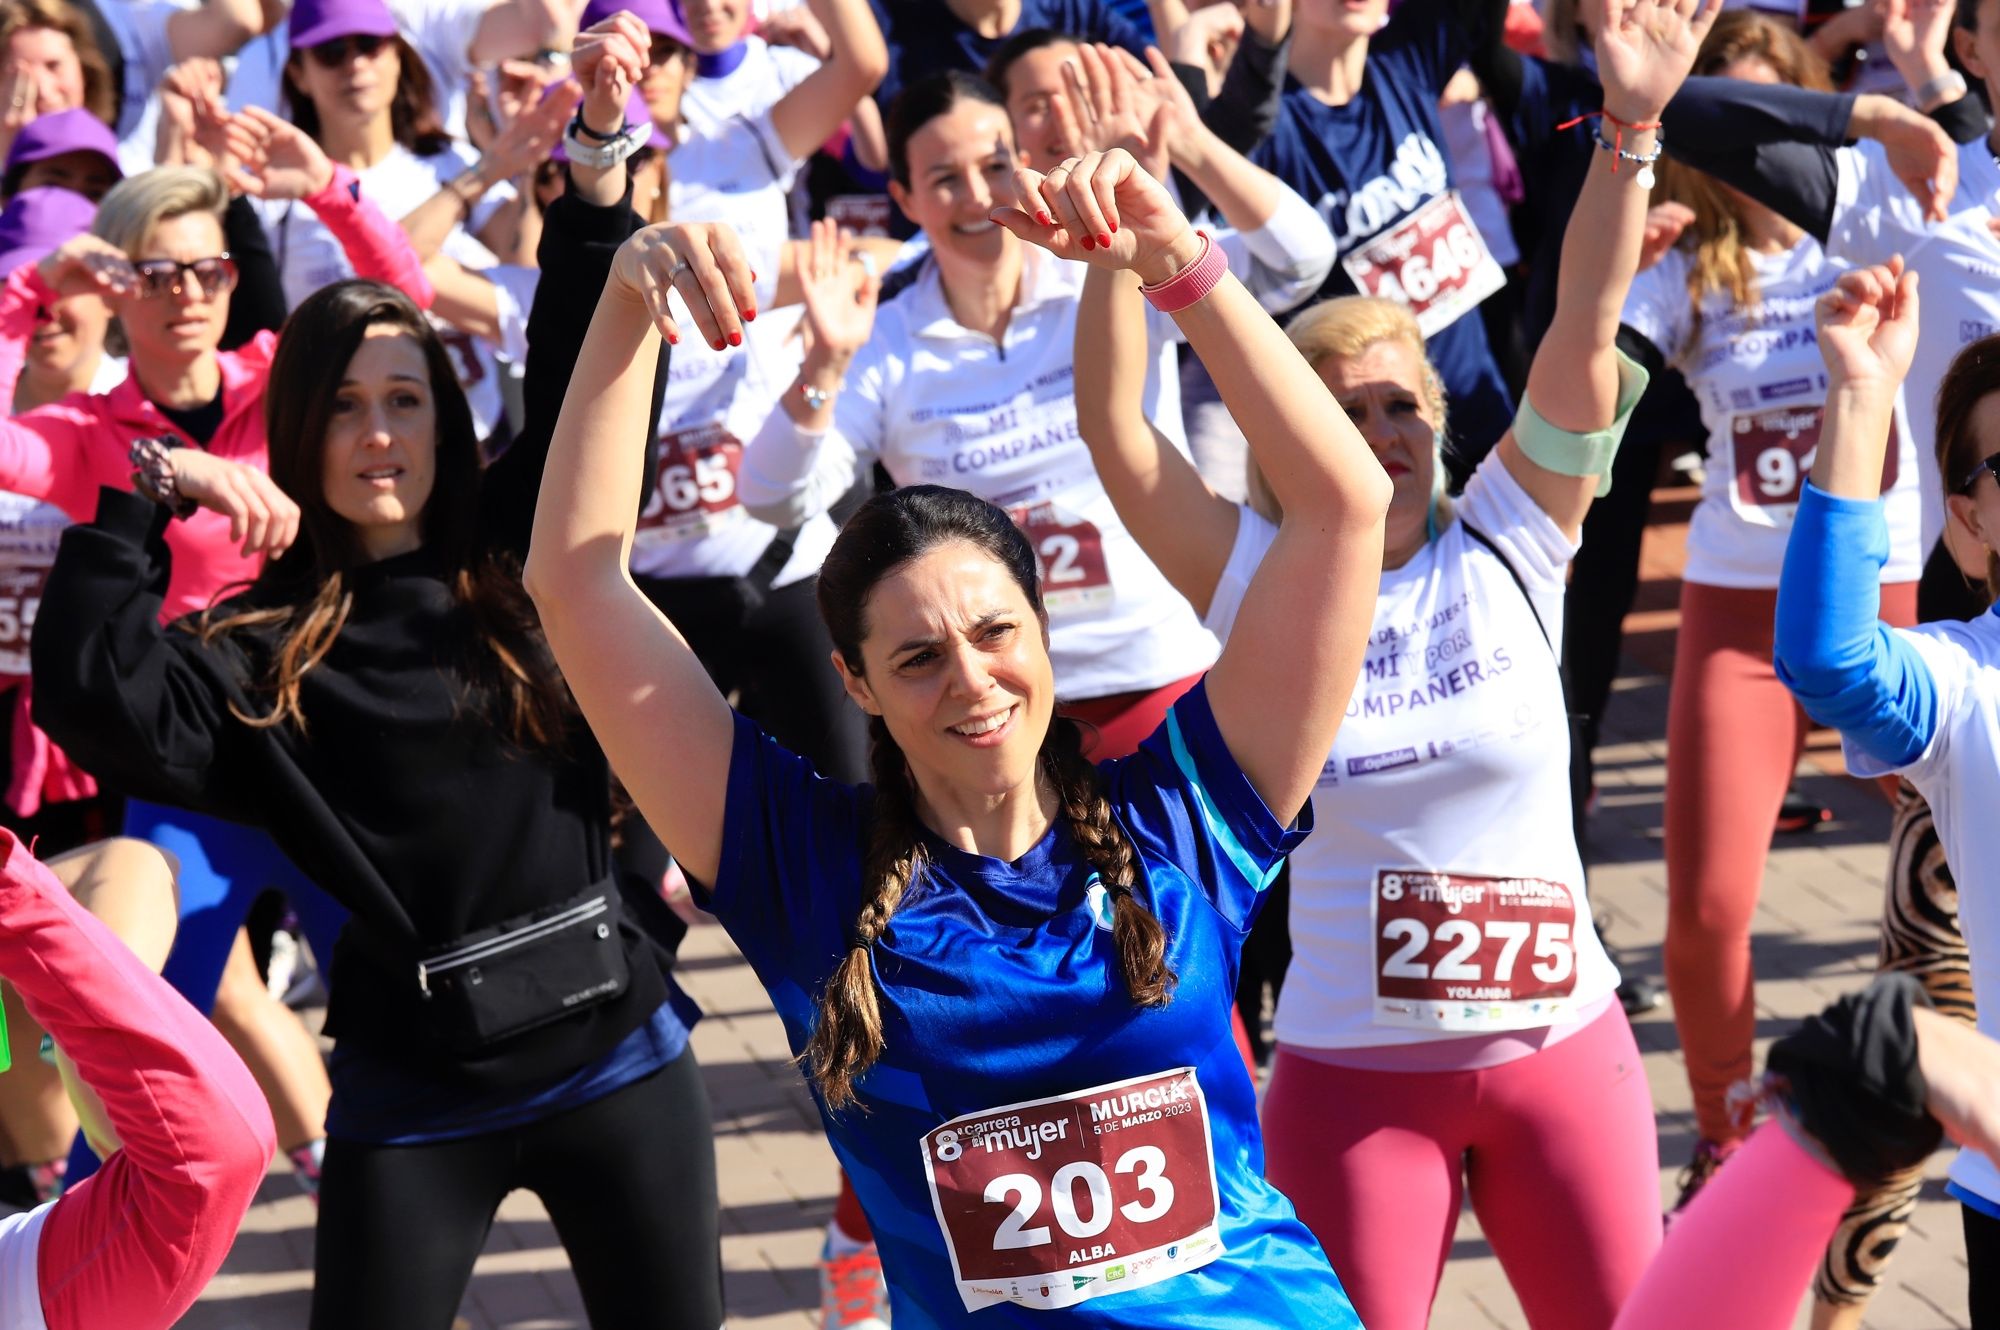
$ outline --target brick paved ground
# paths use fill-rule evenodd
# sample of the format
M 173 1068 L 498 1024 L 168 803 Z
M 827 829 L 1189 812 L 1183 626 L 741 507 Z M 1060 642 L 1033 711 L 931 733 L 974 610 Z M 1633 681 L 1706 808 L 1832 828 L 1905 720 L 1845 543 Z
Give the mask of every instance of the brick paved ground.
M 719 929 L 697 929 L 684 949 L 683 983 L 709 1014 L 694 1037 L 715 1105 L 731 1325 L 740 1330 L 807 1330 L 816 1293 L 815 1259 L 835 1187 L 832 1160 L 760 989 Z M 1801 790 L 1835 810 L 1838 820 L 1815 835 L 1781 841 L 1774 849 L 1756 929 L 1761 1041 L 1863 981 L 1873 962 L 1888 812 L 1876 792 L 1841 776 L 1835 746 L 1822 736 L 1802 766 Z M 1607 723 L 1600 768 L 1601 804 L 1590 836 L 1595 900 L 1622 965 L 1658 977 L 1666 888 L 1660 850 L 1664 717 L 1681 533 L 1689 492 L 1662 494 L 1649 535 L 1641 601 L 1630 622 L 1626 668 Z M 312 1210 L 285 1176 L 273 1174 L 223 1273 L 182 1325 L 203 1330 L 268 1330 L 304 1326 L 310 1276 Z M 519 1194 L 504 1208 L 463 1309 L 466 1324 L 479 1330 L 564 1330 L 585 1325 L 559 1246 L 533 1199 Z M 1941 1196 L 1942 1155 L 1915 1224 L 1866 1323 L 1880 1330 L 1934 1330 L 1965 1326 L 1964 1262 L 1955 1206 Z M 1525 1330 L 1525 1322 L 1469 1212 L 1461 1220 L 1433 1323 L 1437 1330 Z M 1664 1008 L 1637 1023 L 1661 1126 L 1663 1198 L 1692 1146 L 1690 1102 L 1669 1013 Z

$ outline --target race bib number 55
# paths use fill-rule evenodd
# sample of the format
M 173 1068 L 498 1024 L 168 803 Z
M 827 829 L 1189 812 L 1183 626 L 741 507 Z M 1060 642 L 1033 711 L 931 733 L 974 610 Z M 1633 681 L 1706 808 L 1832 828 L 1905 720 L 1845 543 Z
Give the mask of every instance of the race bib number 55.
M 925 1134 L 921 1146 L 935 1211 L 967 1311 L 1008 1302 L 1031 1308 L 1052 1309 L 1151 1284 L 1208 1264 L 1223 1252 L 1218 1225 L 1219 1203 L 1206 1103 L 1192 1067 L 961 1116 Z
M 1376 949 L 1375 1023 L 1423 1029 L 1480 1032 L 1543 1026 L 1573 1014 L 1578 913 L 1575 895 L 1564 884 L 1531 878 L 1507 878 L 1411 869 L 1383 869 L 1376 872 L 1371 897 Z

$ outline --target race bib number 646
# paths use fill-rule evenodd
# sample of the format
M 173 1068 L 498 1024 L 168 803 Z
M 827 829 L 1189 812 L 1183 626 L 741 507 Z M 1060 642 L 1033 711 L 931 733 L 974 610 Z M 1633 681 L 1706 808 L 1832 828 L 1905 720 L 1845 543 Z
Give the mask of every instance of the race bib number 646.
M 927 1132 L 921 1144 L 931 1197 L 967 1311 L 1002 1303 L 1049 1310 L 1151 1284 L 1209 1263 L 1223 1252 L 1218 1225 L 1219 1202 L 1205 1099 L 1190 1067 L 964 1115 Z

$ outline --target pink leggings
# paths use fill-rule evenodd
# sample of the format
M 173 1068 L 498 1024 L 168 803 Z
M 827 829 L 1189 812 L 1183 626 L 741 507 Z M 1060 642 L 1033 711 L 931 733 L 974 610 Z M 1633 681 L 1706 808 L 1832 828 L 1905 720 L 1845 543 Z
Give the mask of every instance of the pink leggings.
M 1384 1072 L 1339 1067 L 1311 1060 L 1280 1045 L 1263 1113 L 1268 1179 L 1288 1196 L 1321 1243 L 1368 1330 L 1425 1330 L 1467 1184 L 1483 1230 L 1536 1330 L 1605 1330 L 1661 1244 L 1657 1143 L 1649 1089 L 1629 1023 L 1615 1004 L 1584 1029 L 1557 1044 L 1507 1063 L 1475 1071 Z
M 1724 588 L 1685 582 L 1668 712 L 1668 753 L 1664 811 L 1665 853 L 1669 900 L 1665 970 L 1701 1138 L 1721 1142 L 1741 1138 L 1749 1128 L 1747 1109 L 1732 1113 L 1727 1106 L 1728 1089 L 1751 1074 L 1755 1019 L 1751 927 L 1776 819 L 1808 732 L 1810 723 L 1773 668 L 1775 590 Z M 1881 618 L 1894 626 L 1915 622 L 1915 583 L 1881 586 Z
M 1676 1219 L 1668 1238 L 1616 1320 L 1614 1330 L 1683 1330 L 1690 1326 L 1725 1327 L 1729 1330 L 1788 1330 L 1827 1243 L 1856 1192 L 1849 1183 L 1804 1151 L 1778 1122 L 1766 1122 Z
M 145 966 L 102 923 L 88 915 L 11 834 L 0 831 L 0 969 L 40 1024 L 51 1033 L 101 1100 L 122 1145 L 96 1174 L 61 1198 L 42 1221 L 36 1265 L 42 1313 L 49 1330 L 165 1330 L 191 1306 L 226 1255 L 275 1149 L 271 1116 L 256 1083 L 213 1026 Z

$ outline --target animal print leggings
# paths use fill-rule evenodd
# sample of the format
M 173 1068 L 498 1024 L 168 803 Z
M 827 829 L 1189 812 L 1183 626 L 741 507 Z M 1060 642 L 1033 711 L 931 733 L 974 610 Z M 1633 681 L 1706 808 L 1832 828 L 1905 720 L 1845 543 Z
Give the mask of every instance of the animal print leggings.
M 1918 979 L 1939 1011 L 1972 1025 L 1975 1011 L 1966 944 L 1959 926 L 1958 893 L 1925 800 L 1907 781 L 1901 783 L 1892 825 L 1878 968 L 1909 973 Z M 1871 1298 L 1914 1211 L 1924 1172 L 1921 1164 L 1894 1177 L 1873 1192 L 1859 1195 L 1845 1214 L 1827 1248 L 1813 1283 L 1817 1301 L 1834 1306 L 1861 1306 Z

